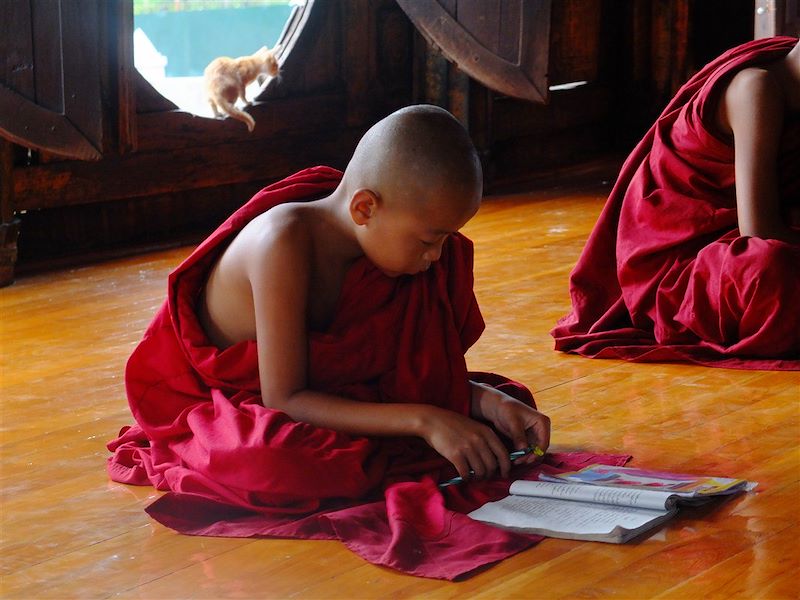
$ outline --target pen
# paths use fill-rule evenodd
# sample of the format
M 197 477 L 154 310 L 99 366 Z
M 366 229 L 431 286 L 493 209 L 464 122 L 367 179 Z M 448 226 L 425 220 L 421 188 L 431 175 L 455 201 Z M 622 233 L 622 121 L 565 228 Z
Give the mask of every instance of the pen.
M 538 456 L 544 456 L 544 451 L 537 446 L 528 446 L 526 448 L 514 451 L 509 454 L 509 458 L 512 462 L 522 457 L 532 453 Z M 466 480 L 461 476 L 457 476 L 439 484 L 439 488 L 443 488 L 461 483 Z M 470 476 L 474 475 L 474 471 L 470 470 L 469 472 Z

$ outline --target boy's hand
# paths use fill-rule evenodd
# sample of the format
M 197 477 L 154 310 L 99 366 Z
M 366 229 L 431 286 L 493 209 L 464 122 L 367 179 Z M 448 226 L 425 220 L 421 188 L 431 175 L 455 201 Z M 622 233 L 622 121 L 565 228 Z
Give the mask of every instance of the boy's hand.
M 514 449 L 523 449 L 529 446 L 537 446 L 546 452 L 550 441 L 550 418 L 528 405 L 492 387 L 473 383 L 473 415 L 490 421 L 498 431 L 510 438 Z M 516 461 L 521 464 L 532 463 L 541 458 L 532 453 Z
M 482 479 L 491 476 L 499 469 L 502 476 L 507 477 L 510 467 L 508 452 L 494 431 L 489 427 L 470 418 L 451 411 L 430 406 L 425 413 L 420 434 L 430 446 L 453 464 L 461 477 Z

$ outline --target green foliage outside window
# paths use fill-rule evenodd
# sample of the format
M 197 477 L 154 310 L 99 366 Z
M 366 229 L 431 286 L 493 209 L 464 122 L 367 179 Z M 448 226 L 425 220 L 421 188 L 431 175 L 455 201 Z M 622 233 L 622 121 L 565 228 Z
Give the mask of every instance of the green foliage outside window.
M 204 10 L 245 8 L 260 7 L 272 5 L 287 5 L 290 0 L 134 0 L 134 15 L 140 15 L 165 12 L 200 11 Z

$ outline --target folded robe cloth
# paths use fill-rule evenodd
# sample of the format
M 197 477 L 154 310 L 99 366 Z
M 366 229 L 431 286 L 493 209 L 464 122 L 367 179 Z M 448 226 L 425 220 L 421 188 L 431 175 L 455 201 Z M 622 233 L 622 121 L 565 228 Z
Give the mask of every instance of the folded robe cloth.
M 440 490 L 432 477 L 425 476 L 419 481 L 396 482 L 387 485 L 381 499 L 333 504 L 307 515 L 285 515 L 257 513 L 234 506 L 221 504 L 198 495 L 169 493 L 162 496 L 147 508 L 148 514 L 164 525 L 184 534 L 229 537 L 281 537 L 311 539 L 337 539 L 367 561 L 413 575 L 450 580 L 464 579 L 479 572 L 485 567 L 532 546 L 542 540 L 542 536 L 513 532 L 473 520 L 467 514 L 486 502 L 497 500 L 508 495 L 511 480 L 477 481 Z M 580 452 L 548 454 L 543 465 L 512 470 L 513 479 L 536 479 L 543 470 L 550 474 L 578 470 L 591 464 L 624 465 L 629 456 Z
M 732 141 L 715 126 L 715 112 L 722 90 L 738 70 L 782 58 L 797 42 L 796 38 L 779 37 L 753 41 L 732 49 L 707 65 L 681 88 L 627 160 L 570 279 L 572 310 L 552 331 L 556 349 L 599 358 L 619 358 L 638 361 L 683 361 L 734 368 L 784 370 L 800 370 L 800 247 L 779 241 L 739 236 L 734 183 L 734 150 Z M 788 216 L 800 207 L 800 118 L 787 116 L 778 159 L 781 202 Z
M 445 460 L 418 438 L 360 438 L 294 421 L 284 413 L 262 406 L 255 343 L 249 340 L 220 351 L 210 343 L 196 317 L 195 306 L 211 265 L 229 240 L 255 216 L 282 202 L 306 200 L 331 193 L 341 179 L 341 172 L 319 166 L 296 174 L 259 192 L 198 247 L 169 277 L 167 298 L 127 363 L 125 378 L 128 401 L 136 423 L 110 443 L 109 475 L 115 480 L 170 491 L 147 510 L 161 522 L 185 533 L 234 536 L 271 535 L 308 538 L 339 538 L 366 559 L 420 575 L 452 578 L 508 555 L 534 542 L 528 538 L 488 533 L 487 527 L 447 508 L 434 482 L 452 474 Z M 334 319 L 326 331 L 312 333 L 309 342 L 309 387 L 367 402 L 422 402 L 469 414 L 471 378 L 494 385 L 526 402 L 534 402 L 527 388 L 499 376 L 467 373 L 464 352 L 477 340 L 484 326 L 472 289 L 472 245 L 458 233 L 448 238 L 439 261 L 423 274 L 389 278 L 363 257 L 348 271 Z

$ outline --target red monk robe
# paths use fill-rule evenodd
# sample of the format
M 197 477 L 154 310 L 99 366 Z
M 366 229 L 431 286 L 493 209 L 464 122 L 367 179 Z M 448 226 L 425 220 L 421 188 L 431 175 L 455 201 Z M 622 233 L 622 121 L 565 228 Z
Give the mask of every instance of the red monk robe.
M 126 365 L 126 385 L 129 403 L 137 423 L 109 444 L 111 479 L 171 491 L 147 509 L 155 519 L 184 533 L 233 536 L 266 535 L 339 539 L 370 561 L 424 576 L 452 578 L 530 546 L 539 538 L 509 533 L 474 521 L 461 514 L 504 492 L 489 484 L 469 492 L 448 492 L 460 513 L 446 508 L 435 482 L 452 474 L 448 463 L 419 438 L 359 438 L 292 420 L 284 413 L 262 406 L 255 341 L 240 343 L 221 351 L 210 344 L 195 315 L 195 305 L 210 267 L 227 242 L 255 216 L 280 203 L 322 197 L 335 189 L 342 173 L 319 166 L 296 174 L 259 192 L 194 251 L 169 277 L 167 298 Z M 335 318 L 327 331 L 312 333 L 309 344 L 309 384 L 312 388 L 368 402 L 425 402 L 468 414 L 470 406 L 469 378 L 482 380 L 532 404 L 528 389 L 497 376 L 468 374 L 463 353 L 479 338 L 484 326 L 472 289 L 472 244 L 457 233 L 446 242 L 441 258 L 422 274 L 388 278 L 363 257 L 347 273 Z M 588 458 L 568 455 L 557 460 L 566 468 L 577 468 Z M 598 459 L 618 463 L 625 458 L 605 457 Z
M 779 241 L 739 236 L 734 183 L 734 145 L 715 127 L 715 112 L 720 94 L 733 75 L 742 68 L 780 59 L 796 45 L 795 37 L 755 40 L 726 52 L 695 75 L 680 90 L 628 158 L 570 279 L 572 310 L 552 331 L 556 349 L 591 357 L 649 361 L 687 361 L 714 366 L 761 369 L 800 369 L 800 247 Z M 781 199 L 787 213 L 800 204 L 800 120 L 787 116 L 778 164 Z

